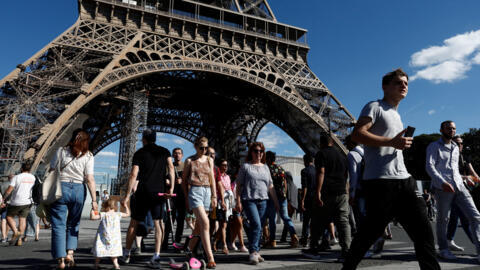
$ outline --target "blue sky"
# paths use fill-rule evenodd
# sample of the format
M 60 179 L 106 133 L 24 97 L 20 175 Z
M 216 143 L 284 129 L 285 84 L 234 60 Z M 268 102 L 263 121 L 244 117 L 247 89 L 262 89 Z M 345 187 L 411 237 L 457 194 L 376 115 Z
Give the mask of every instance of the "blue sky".
M 269 0 L 278 21 L 307 29 L 307 41 L 311 49 L 308 59 L 310 67 L 356 118 L 365 103 L 382 97 L 381 78 L 386 72 L 401 66 L 411 77 L 409 93 L 399 108 L 404 124 L 417 127 L 416 134 L 438 132 L 440 122 L 447 119 L 456 121 L 459 134 L 480 126 L 479 86 L 480 82 L 480 22 L 478 14 L 480 1 L 474 0 L 451 1 L 447 0 L 400 1 L 372 0 L 365 1 L 311 0 L 294 1 L 288 0 Z M 4 77 L 18 64 L 23 62 L 75 22 L 77 15 L 77 4 L 75 0 L 31 1 L 2 1 L 2 15 L 0 19 L 0 35 L 2 39 L 0 46 L 0 77 Z M 303 154 L 299 147 L 282 131 L 270 124 L 260 133 L 260 139 L 266 142 L 268 148 L 280 154 L 298 156 Z M 98 171 L 107 171 L 113 174 L 117 159 L 118 143 L 106 148 L 97 160 Z M 183 147 L 189 155 L 194 152 L 190 144 L 177 137 L 164 135 L 159 137 L 159 143 L 171 149 L 176 145 Z

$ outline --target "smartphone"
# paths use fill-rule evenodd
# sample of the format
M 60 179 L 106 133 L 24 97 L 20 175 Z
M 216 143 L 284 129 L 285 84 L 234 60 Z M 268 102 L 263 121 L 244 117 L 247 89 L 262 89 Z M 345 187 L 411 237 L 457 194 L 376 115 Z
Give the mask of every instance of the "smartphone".
M 404 132 L 404 137 L 413 137 L 413 136 L 415 129 L 414 127 L 408 126 L 405 133 Z

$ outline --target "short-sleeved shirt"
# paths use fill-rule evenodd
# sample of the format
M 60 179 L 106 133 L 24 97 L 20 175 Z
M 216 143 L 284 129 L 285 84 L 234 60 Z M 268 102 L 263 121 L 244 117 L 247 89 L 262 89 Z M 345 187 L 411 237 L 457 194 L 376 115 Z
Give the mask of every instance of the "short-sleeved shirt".
M 259 166 L 248 163 L 246 163 L 241 166 L 236 181 L 237 184 L 242 186 L 241 200 L 268 200 L 268 189 L 273 183 L 270 172 L 268 166 L 264 164 Z
M 306 199 L 314 198 L 312 197 L 314 196 L 316 189 L 316 173 L 315 166 L 311 165 L 308 166 L 301 170 L 301 184 L 303 189 L 306 188 L 307 190 Z
M 22 173 L 13 177 L 9 185 L 14 188 L 12 194 L 9 204 L 13 206 L 18 206 L 29 205 L 32 203 L 31 196 L 31 191 L 33 186 L 35 182 L 35 176 L 29 173 Z
M 139 182 L 137 191 L 153 193 L 161 193 L 165 192 L 167 172 L 167 161 L 170 156 L 170 152 L 165 148 L 152 143 L 150 143 L 138 150 L 133 157 L 133 165 L 139 166 L 139 172 L 137 178 Z
M 363 180 L 378 179 L 405 179 L 411 177 L 408 172 L 404 163 L 403 152 L 393 147 L 384 147 L 364 146 L 365 169 L 364 170 Z M 360 117 L 367 117 L 371 118 L 373 126 L 368 131 L 376 135 L 393 138 L 394 137 L 403 130 L 403 124 L 401 118 L 396 109 L 386 102 L 382 100 L 378 100 L 369 103 L 362 109 Z
M 346 188 L 347 174 L 348 164 L 345 156 L 333 147 L 329 146 L 320 150 L 315 157 L 315 166 L 318 171 L 321 167 L 325 169 L 325 174 L 321 192 L 323 196 L 334 196 L 339 195 L 346 194 Z
M 60 168 L 60 175 L 59 180 L 65 182 L 72 181 L 78 183 L 83 183 L 87 175 L 94 175 L 94 158 L 93 153 L 89 152 L 79 157 L 75 158 L 70 151 L 69 147 L 61 147 L 57 152 L 56 156 L 52 159 L 51 164 L 51 168 L 56 168 L 57 164 Z M 59 164 L 56 163 L 60 160 Z

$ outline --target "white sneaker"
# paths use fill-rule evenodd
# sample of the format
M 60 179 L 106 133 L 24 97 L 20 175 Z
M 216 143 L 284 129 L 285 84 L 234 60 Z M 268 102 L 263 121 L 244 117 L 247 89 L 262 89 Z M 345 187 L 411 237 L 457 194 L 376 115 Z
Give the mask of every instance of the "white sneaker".
M 260 263 L 265 261 L 265 260 L 258 252 L 257 254 L 258 260 Z
M 450 251 L 464 251 L 464 248 L 457 245 L 456 244 L 454 241 L 455 240 L 452 240 L 448 242 L 448 244 Z
M 129 264 L 130 262 L 130 250 L 124 249 L 123 250 L 123 255 L 121 259 L 124 262 L 122 263 Z
M 257 265 L 259 262 L 257 253 L 254 252 L 249 255 L 249 260 L 250 264 Z
M 148 263 L 150 266 L 155 266 L 160 265 L 160 256 L 153 255 L 151 259 Z
M 438 255 L 441 258 L 447 260 L 453 260 L 458 258 L 449 251 L 451 250 L 445 249 L 442 250 L 441 249 Z

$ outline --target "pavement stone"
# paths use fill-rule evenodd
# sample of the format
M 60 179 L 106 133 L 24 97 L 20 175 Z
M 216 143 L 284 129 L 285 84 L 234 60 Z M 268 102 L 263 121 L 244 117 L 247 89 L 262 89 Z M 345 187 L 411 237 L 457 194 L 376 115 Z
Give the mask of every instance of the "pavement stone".
M 267 261 L 256 266 L 248 265 L 248 253 L 230 252 L 229 256 L 219 253 L 215 254 L 218 270 L 286 269 L 341 269 L 341 264 L 335 261 L 341 249 L 336 244 L 330 252 L 321 252 L 321 260 L 312 260 L 301 256 L 301 248 L 290 249 L 287 243 L 280 243 L 276 249 L 262 249 L 261 254 Z M 40 241 L 36 242 L 31 238 L 22 247 L 12 246 L 4 243 L 0 243 L 0 269 L 53 269 L 55 265 L 50 253 L 50 230 L 41 230 Z M 413 246 L 406 234 L 401 227 L 392 226 L 394 239 L 385 243 L 385 248 L 381 258 L 373 259 L 364 259 L 359 266 L 359 269 L 370 269 L 374 270 L 387 269 L 419 269 L 414 253 Z M 77 269 L 93 269 L 94 259 L 90 252 L 98 225 L 98 221 L 82 220 L 79 239 L 79 247 L 76 253 Z M 480 269 L 480 267 L 475 255 L 475 248 L 468 240 L 463 231 L 459 228 L 455 241 L 467 249 L 463 252 L 455 252 L 459 259 L 453 262 L 441 262 L 442 269 Z M 153 240 L 151 234 L 145 241 L 147 249 L 142 255 L 133 257 L 131 265 L 121 265 L 121 269 L 130 269 L 147 268 L 146 262 L 151 258 L 153 251 Z M 161 269 L 168 269 L 167 263 L 171 257 L 179 262 L 184 261 L 185 255 L 170 251 L 166 253 L 162 251 L 162 264 Z M 110 259 L 103 259 L 102 264 L 105 268 L 110 269 L 112 265 Z M 123 221 L 122 226 L 123 236 L 129 221 Z M 296 221 L 297 232 L 301 232 L 301 225 Z M 277 233 L 281 230 L 282 226 L 278 226 Z

